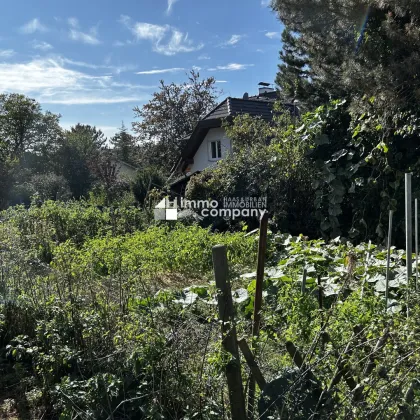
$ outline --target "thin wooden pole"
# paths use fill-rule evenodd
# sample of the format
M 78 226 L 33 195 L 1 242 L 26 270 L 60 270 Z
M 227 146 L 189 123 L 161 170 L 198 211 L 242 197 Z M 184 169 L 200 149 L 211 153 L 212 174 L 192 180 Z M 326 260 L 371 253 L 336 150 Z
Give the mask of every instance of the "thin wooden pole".
M 361 299 L 363 299 L 364 292 L 364 288 L 366 283 L 367 273 L 368 275 L 369 264 L 370 256 L 371 240 L 369 240 L 368 244 L 368 248 L 365 263 L 365 276 L 362 284 L 361 293 Z
M 418 290 L 418 253 L 419 255 L 418 246 L 418 200 L 416 197 L 415 202 L 415 252 L 416 256 L 415 258 L 416 270 L 415 283 L 415 287 L 416 293 Z
M 405 173 L 405 207 L 406 229 L 406 269 L 407 291 L 406 295 L 407 301 L 407 317 L 409 314 L 408 302 L 409 294 L 409 285 L 410 279 L 412 275 L 412 212 L 411 177 L 411 173 Z
M 261 391 L 266 387 L 266 381 L 253 355 L 251 350 L 248 345 L 244 338 L 240 340 L 239 339 L 238 344 L 253 375 Z
M 411 196 L 412 198 L 411 191 L 411 174 L 405 174 L 405 206 L 406 228 L 406 250 L 407 258 L 406 263 L 407 283 L 412 275 L 412 201 Z
M 306 293 L 306 289 L 307 273 L 307 269 L 305 268 L 303 272 L 302 281 L 301 289 L 301 293 L 304 295 Z
M 222 245 L 218 245 L 212 248 L 215 283 L 218 290 L 218 303 L 219 317 L 222 322 L 222 345 L 225 350 L 230 353 L 232 357 L 225 367 L 225 371 L 227 379 L 232 420 L 246 420 L 245 402 L 242 383 L 240 357 L 238 347 L 236 329 L 234 321 L 234 312 L 230 282 L 228 276 L 228 267 L 226 247 Z
M 387 255 L 386 276 L 386 291 L 385 296 L 386 300 L 385 311 L 386 313 L 388 309 L 389 291 L 389 287 L 390 267 L 391 243 L 392 239 L 392 230 L 393 216 L 393 212 L 391 209 L 389 212 L 389 223 L 388 236 Z
M 268 212 L 264 212 L 260 220 L 260 231 L 258 251 L 257 271 L 256 278 L 256 286 L 254 302 L 253 327 L 252 331 L 253 343 L 254 344 L 259 335 L 261 318 L 262 296 L 264 276 L 265 257 L 267 244 L 268 219 Z M 248 418 L 253 418 L 255 395 L 255 379 L 251 372 L 249 380 L 248 395 Z M 253 344 L 254 351 L 255 353 L 255 347 Z
M 321 281 L 321 276 L 319 275 L 317 276 L 318 292 L 318 297 L 319 309 L 323 310 L 323 291 Z
M 257 271 L 256 276 L 256 287 L 254 305 L 253 330 L 253 337 L 258 337 L 260 325 L 261 317 L 260 313 L 262 305 L 262 297 L 264 274 L 265 258 L 267 243 L 268 217 L 268 213 L 266 211 L 262 216 L 260 222 L 260 231 L 258 251 Z

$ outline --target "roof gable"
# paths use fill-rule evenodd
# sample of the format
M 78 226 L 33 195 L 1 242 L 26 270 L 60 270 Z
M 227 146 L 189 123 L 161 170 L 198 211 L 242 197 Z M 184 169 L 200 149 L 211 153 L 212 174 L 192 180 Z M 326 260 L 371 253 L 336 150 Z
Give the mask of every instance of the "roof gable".
M 234 98 L 228 97 L 223 101 L 198 122 L 186 145 L 182 151 L 181 156 L 172 170 L 176 170 L 182 163 L 193 158 L 198 149 L 208 132 L 210 128 L 214 128 L 221 127 L 223 119 L 233 118 L 239 115 L 248 114 L 254 117 L 260 117 L 267 121 L 271 121 L 273 117 L 273 109 L 277 96 L 277 92 L 270 92 L 270 94 L 265 94 L 258 96 L 249 97 L 248 99 L 240 98 Z M 293 105 L 284 104 L 286 108 L 292 109 Z

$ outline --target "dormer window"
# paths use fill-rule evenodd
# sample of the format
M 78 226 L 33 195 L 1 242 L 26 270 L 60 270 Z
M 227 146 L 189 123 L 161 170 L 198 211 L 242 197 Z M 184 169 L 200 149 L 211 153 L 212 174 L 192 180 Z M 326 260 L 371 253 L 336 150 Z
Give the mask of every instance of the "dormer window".
M 220 139 L 215 141 L 213 141 L 209 142 L 209 159 L 210 161 L 214 161 L 218 160 L 222 158 L 222 147 Z

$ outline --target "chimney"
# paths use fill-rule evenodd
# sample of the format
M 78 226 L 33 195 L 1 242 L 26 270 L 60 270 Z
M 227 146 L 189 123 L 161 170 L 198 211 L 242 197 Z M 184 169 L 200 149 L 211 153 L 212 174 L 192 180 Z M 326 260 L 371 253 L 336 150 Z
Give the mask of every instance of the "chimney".
M 266 87 L 260 87 L 259 90 L 259 94 L 260 96 L 264 96 L 265 93 L 275 92 L 274 88 Z
M 243 96 L 244 101 L 245 100 L 248 100 L 249 99 L 249 95 L 246 91 Z
M 270 83 L 265 82 L 261 82 L 257 85 L 261 87 L 259 87 L 259 96 L 264 96 L 264 94 L 268 93 L 276 91 L 275 90 L 275 89 L 270 87 Z

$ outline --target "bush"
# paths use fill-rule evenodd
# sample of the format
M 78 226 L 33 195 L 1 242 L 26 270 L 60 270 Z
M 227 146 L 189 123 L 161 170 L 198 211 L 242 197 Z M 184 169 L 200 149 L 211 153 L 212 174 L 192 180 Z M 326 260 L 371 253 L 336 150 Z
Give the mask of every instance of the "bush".
M 162 189 L 165 184 L 165 176 L 156 168 L 150 167 L 139 171 L 135 179 L 131 185 L 131 189 L 139 205 L 142 206 L 146 205 L 146 200 L 148 196 L 148 193 L 154 189 Z
M 217 167 L 205 170 L 191 179 L 187 186 L 186 195 L 188 199 L 216 199 L 220 200 L 224 197 L 251 196 L 267 197 L 269 211 L 279 230 L 295 234 L 304 233 L 308 235 L 316 235 L 316 225 L 314 221 L 314 192 L 312 186 L 314 172 L 313 167 L 306 158 L 307 146 L 295 134 L 295 128 L 285 116 L 279 118 L 273 126 L 257 118 L 252 118 L 248 116 L 235 117 L 233 124 L 226 126 L 227 135 L 232 139 L 234 153 L 218 163 Z

